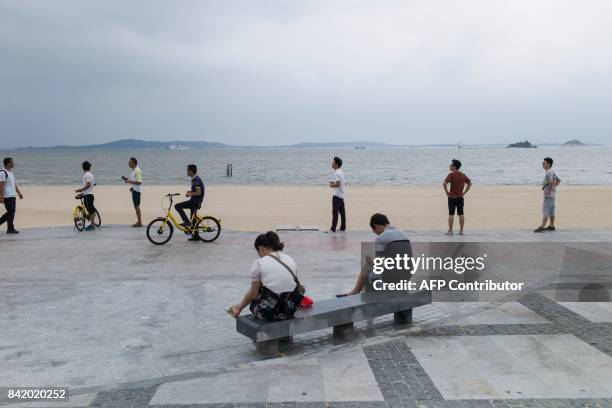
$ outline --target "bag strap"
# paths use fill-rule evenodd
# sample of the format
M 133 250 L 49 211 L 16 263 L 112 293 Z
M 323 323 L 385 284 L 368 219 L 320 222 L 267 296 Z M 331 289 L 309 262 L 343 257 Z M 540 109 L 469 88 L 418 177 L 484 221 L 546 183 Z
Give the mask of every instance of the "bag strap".
M 300 285 L 300 283 L 296 275 L 289 266 L 285 263 L 278 257 L 271 254 L 267 255 L 274 259 L 288 270 L 292 276 L 296 284 Z

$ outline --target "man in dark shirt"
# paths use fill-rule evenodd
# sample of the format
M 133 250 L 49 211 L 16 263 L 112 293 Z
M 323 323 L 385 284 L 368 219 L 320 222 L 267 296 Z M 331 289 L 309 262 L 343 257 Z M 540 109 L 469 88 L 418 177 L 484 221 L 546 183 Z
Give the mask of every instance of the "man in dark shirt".
M 462 164 L 459 160 L 453 159 L 450 168 L 450 172 L 443 182 L 443 187 L 448 198 L 448 207 L 449 211 L 448 222 L 448 231 L 445 235 L 453 235 L 453 228 L 455 209 L 459 216 L 460 226 L 459 235 L 463 235 L 464 225 L 464 195 L 471 189 L 471 180 L 459 170 Z M 450 183 L 450 190 L 449 192 L 448 185 Z
M 182 225 L 185 227 L 189 226 L 191 223 L 185 212 L 185 209 L 189 209 L 192 217 L 195 211 L 200 208 L 204 198 L 205 188 L 202 179 L 197 174 L 197 167 L 194 163 L 187 166 L 187 174 L 191 179 L 191 187 L 190 191 L 187 191 L 185 195 L 190 200 L 175 204 L 175 208 L 183 221 Z M 197 236 L 193 238 L 197 240 Z

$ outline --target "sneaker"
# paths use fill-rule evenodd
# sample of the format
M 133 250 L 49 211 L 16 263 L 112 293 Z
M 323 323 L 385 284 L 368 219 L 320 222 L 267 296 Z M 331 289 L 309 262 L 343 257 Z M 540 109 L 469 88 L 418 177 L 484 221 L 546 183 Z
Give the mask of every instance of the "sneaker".
M 7 230 L 7 234 L 19 234 L 19 231 L 12 229 L 14 230 Z
M 541 226 L 534 230 L 535 233 L 538 233 L 546 231 L 546 228 L 545 228 Z
M 196 241 L 200 241 L 200 237 L 198 236 L 193 236 L 189 238 L 188 241 L 192 241 L 192 242 Z
M 330 229 L 325 231 L 326 234 L 331 233 L 335 233 L 336 231 Z
M 548 226 L 547 228 L 546 226 L 546 231 L 555 231 L 555 227 L 553 226 Z
M 459 235 L 463 236 L 464 234 L 464 232 L 463 231 L 459 231 Z
M 453 236 L 454 235 L 453 231 L 450 230 L 446 232 L 445 235 L 449 236 Z
M 95 230 L 95 226 L 92 224 L 86 227 L 85 228 L 84 230 L 87 231 L 91 231 Z

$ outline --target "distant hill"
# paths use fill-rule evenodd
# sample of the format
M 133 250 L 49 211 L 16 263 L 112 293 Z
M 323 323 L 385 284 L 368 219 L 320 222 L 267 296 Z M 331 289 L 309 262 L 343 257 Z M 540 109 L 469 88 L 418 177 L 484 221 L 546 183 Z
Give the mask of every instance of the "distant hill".
M 586 145 L 579 140 L 575 139 L 572 140 L 568 141 L 563 144 L 562 146 L 584 146 Z
M 79 147 L 86 148 L 135 148 L 133 149 L 142 148 L 166 148 L 170 146 L 183 146 L 187 148 L 221 148 L 234 147 L 223 143 L 202 141 L 171 141 L 167 142 L 153 141 L 147 141 L 135 139 L 122 139 L 102 144 L 98 144 L 81 146 Z
M 525 141 L 514 143 L 508 145 L 507 148 L 537 148 L 537 146 L 530 143 L 529 141 L 525 140 Z
M 382 143 L 366 141 L 357 141 L 353 142 L 306 142 L 285 146 L 283 147 L 302 148 L 318 148 L 322 147 L 337 148 L 355 147 L 359 146 L 368 147 L 397 147 L 400 145 L 393 145 Z

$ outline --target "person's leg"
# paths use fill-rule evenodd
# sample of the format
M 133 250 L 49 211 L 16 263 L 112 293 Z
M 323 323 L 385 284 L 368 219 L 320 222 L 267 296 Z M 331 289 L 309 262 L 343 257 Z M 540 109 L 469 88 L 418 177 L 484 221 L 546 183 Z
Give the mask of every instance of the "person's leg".
M 549 215 L 550 207 L 547 198 L 544 198 L 543 203 L 542 209 L 542 213 L 543 215 L 541 224 L 538 228 L 533 231 L 535 232 L 541 232 L 545 231 L 545 227 L 548 220 L 550 213 Z
M 0 225 L 4 224 L 7 221 L 8 217 L 8 213 L 9 213 L 6 199 L 5 198 L 3 202 L 6 209 L 6 211 L 0 218 Z
M 340 229 L 341 231 L 345 231 L 346 229 L 346 215 L 344 199 L 340 199 L 339 212 L 339 214 L 341 218 L 341 224 Z
M 339 198 L 335 196 L 333 196 L 332 201 L 332 224 L 330 230 L 330 231 L 335 232 L 336 230 L 338 218 L 339 210 L 339 201 L 338 203 Z
M 137 223 L 132 226 L 142 226 L 142 221 L 140 207 L 140 199 L 141 195 L 140 192 L 139 192 L 132 190 L 132 199 L 134 207 L 137 217 Z
M 458 198 L 457 213 L 459 216 L 459 221 L 460 229 L 459 234 L 462 235 L 463 233 L 465 220 L 464 213 L 464 199 L 462 198 Z
M 448 230 L 447 234 L 452 234 L 454 221 L 455 205 L 455 200 L 452 198 L 448 197 L 448 208 L 449 212 L 448 221 Z
M 10 198 L 5 198 L 5 206 L 7 211 L 6 216 L 7 227 L 7 231 L 15 231 L 14 222 L 15 213 L 16 209 L 16 198 L 14 197 L 8 197 Z
M 549 228 L 550 230 L 554 230 L 555 226 L 555 201 L 555 197 L 552 197 L 548 199 L 550 201 L 549 206 Z
M 184 224 L 189 224 L 189 220 L 185 212 L 185 209 L 187 209 L 191 208 L 191 205 L 190 200 L 175 204 L 175 209 L 181 218 Z

